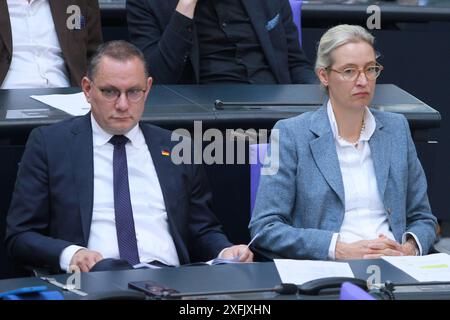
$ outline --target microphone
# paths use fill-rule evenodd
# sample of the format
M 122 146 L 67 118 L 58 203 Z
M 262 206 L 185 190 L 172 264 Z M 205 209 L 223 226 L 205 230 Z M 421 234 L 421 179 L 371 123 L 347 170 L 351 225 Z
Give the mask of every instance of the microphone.
M 240 290 L 231 290 L 217 291 L 197 292 L 177 293 L 166 291 L 161 292 L 161 298 L 179 298 L 193 296 L 218 295 L 229 294 L 239 294 L 252 293 L 269 292 L 273 292 L 284 295 L 295 294 L 299 291 L 297 285 L 290 283 L 283 283 L 271 288 L 254 289 Z

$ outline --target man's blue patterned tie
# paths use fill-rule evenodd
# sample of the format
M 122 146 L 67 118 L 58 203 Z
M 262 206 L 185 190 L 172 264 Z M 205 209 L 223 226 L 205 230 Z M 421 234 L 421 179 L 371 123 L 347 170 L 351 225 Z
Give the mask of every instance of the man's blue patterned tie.
M 114 195 L 114 202 L 116 229 L 120 256 L 120 258 L 127 261 L 132 265 L 139 264 L 139 257 L 135 229 L 132 209 L 130 195 L 128 176 L 127 161 L 125 145 L 129 141 L 128 138 L 122 135 L 116 135 L 111 138 L 109 142 L 114 145 L 113 160 L 113 173 Z

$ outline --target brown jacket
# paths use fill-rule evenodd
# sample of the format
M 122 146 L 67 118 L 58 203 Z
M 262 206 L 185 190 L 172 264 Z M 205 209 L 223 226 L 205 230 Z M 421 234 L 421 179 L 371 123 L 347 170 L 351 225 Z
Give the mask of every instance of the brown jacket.
M 102 35 L 99 5 L 97 0 L 48 0 L 50 5 L 51 10 L 56 31 L 69 74 L 69 79 L 72 86 L 80 86 L 81 79 L 85 74 L 88 60 L 102 40 Z M 11 27 L 8 8 L 6 0 L 0 0 L 0 85 L 3 83 L 11 63 L 13 45 L 12 42 Z M 67 8 L 72 5 L 76 5 L 80 8 L 82 16 L 81 21 L 81 29 L 70 30 L 67 26 L 67 20 L 73 13 L 66 13 Z

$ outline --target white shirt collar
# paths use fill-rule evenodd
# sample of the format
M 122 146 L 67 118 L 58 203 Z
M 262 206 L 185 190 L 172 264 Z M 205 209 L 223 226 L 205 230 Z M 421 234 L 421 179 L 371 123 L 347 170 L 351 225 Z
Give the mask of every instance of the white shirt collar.
M 376 127 L 376 122 L 374 117 L 369 108 L 365 105 L 364 121 L 365 127 L 358 141 L 369 141 L 374 132 Z M 339 133 L 338 128 L 336 120 L 332 106 L 330 100 L 328 100 L 327 105 L 327 112 L 331 127 L 334 138 L 338 141 Z
M 91 112 L 91 120 L 93 136 L 93 146 L 101 146 L 107 144 L 113 135 L 105 131 L 98 123 Z M 131 130 L 124 134 L 130 141 L 132 146 L 138 148 L 146 145 L 145 139 L 141 130 L 137 123 Z

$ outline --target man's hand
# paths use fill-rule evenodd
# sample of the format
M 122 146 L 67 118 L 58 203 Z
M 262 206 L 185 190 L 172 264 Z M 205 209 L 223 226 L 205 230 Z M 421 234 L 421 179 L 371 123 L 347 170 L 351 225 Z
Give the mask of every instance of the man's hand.
M 253 254 L 247 245 L 236 245 L 231 247 L 224 249 L 221 255 L 221 258 L 233 260 L 233 259 L 240 262 L 252 262 L 253 260 Z
M 336 245 L 335 257 L 339 260 L 342 259 L 374 259 L 379 258 L 382 256 L 401 256 L 405 255 L 405 254 L 401 245 L 383 235 L 380 235 L 379 238 L 371 240 L 363 240 L 352 243 L 343 243 L 338 241 Z
M 176 11 L 191 19 L 193 19 L 196 5 L 197 4 L 197 0 L 179 0 L 178 5 L 177 3 Z
M 71 266 L 75 265 L 76 266 L 82 271 L 80 272 L 89 272 L 92 267 L 99 261 L 103 259 L 102 255 L 99 252 L 93 251 L 86 249 L 79 249 L 74 255 L 71 260 L 70 265 Z

